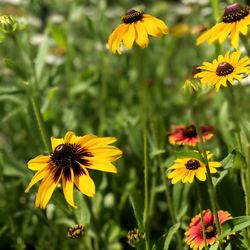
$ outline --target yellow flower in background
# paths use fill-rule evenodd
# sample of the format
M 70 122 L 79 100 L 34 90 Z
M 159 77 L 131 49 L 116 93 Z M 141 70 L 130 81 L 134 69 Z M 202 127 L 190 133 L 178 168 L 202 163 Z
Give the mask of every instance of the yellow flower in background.
M 98 137 L 94 135 L 76 136 L 74 132 L 67 132 L 64 138 L 51 138 L 51 143 L 53 152 L 49 156 L 40 155 L 36 157 L 28 162 L 28 168 L 37 172 L 31 180 L 25 192 L 29 192 L 30 188 L 39 181 L 42 180 L 36 197 L 35 206 L 42 208 L 46 207 L 56 187 L 62 178 L 62 188 L 66 200 L 72 207 L 76 207 L 74 202 L 73 193 L 74 185 L 84 194 L 91 197 L 95 194 L 95 185 L 88 172 L 88 169 L 92 169 L 107 172 L 116 173 L 118 169 L 111 163 L 121 157 L 122 153 L 117 147 L 109 145 L 117 140 L 113 137 Z
M 168 170 L 172 170 L 168 176 L 169 179 L 173 179 L 171 181 L 172 184 L 176 184 L 178 181 L 182 181 L 184 183 L 188 183 L 186 182 L 192 183 L 195 177 L 201 181 L 205 181 L 207 177 L 206 174 L 206 167 L 204 163 L 198 159 L 194 158 L 190 158 L 186 157 L 188 158 L 180 158 L 176 159 L 174 165 L 168 168 Z M 211 173 L 216 173 L 217 169 L 215 168 L 221 167 L 221 163 L 219 162 L 215 162 L 209 161 L 209 167 Z M 212 159 L 213 154 L 209 152 L 207 152 L 207 156 L 208 160 Z M 193 151 L 196 152 L 198 151 Z
M 154 36 L 155 37 L 159 37 L 163 35 L 168 33 L 168 28 L 166 24 L 161 20 L 157 18 L 147 14 L 145 14 L 141 11 L 137 11 L 132 9 L 126 13 L 122 18 L 122 23 L 113 31 L 109 37 L 108 41 L 109 49 L 114 53 L 118 52 L 121 55 L 121 51 L 120 47 L 122 42 L 124 47 L 128 49 L 132 48 L 134 42 L 136 42 L 139 46 L 143 48 L 147 47 L 149 42 L 148 35 Z
M 200 36 L 198 38 L 195 45 L 199 45 L 207 40 L 210 45 L 212 43 L 218 40 L 221 45 L 230 34 L 231 43 L 233 47 L 237 49 L 238 48 L 239 36 L 241 32 L 243 35 L 247 35 L 248 27 L 246 26 L 250 25 L 250 9 L 249 7 L 245 7 L 241 5 L 238 3 L 233 3 L 235 4 L 228 5 L 225 9 L 222 18 L 221 22 L 212 27 L 211 29 L 205 32 Z
M 249 74 L 250 70 L 250 59 L 246 56 L 240 59 L 241 53 L 240 51 L 236 51 L 232 53 L 227 52 L 224 56 L 219 54 L 218 58 L 213 60 L 212 63 L 208 62 L 204 62 L 202 66 L 196 68 L 203 70 L 193 76 L 200 79 L 202 85 L 208 84 L 209 85 L 213 85 L 218 92 L 222 84 L 225 88 L 228 82 L 234 86 L 234 80 L 241 82 L 242 78 L 241 74 Z

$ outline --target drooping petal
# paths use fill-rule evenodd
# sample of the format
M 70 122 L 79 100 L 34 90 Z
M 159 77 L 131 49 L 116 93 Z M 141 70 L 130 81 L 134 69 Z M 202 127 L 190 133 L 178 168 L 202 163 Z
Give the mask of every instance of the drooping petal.
M 74 181 L 75 184 L 82 193 L 90 197 L 93 197 L 95 194 L 95 185 L 93 181 L 90 177 L 89 175 L 83 174 L 79 176 L 75 176 Z
M 51 168 L 47 167 L 37 172 L 32 178 L 28 186 L 25 190 L 25 192 L 29 192 L 30 188 L 35 184 L 47 176 L 49 176 L 49 169 Z
M 141 21 L 139 21 L 135 23 L 136 35 L 136 42 L 140 47 L 145 48 L 148 46 L 148 37 L 147 32 L 145 27 Z
M 124 34 L 123 41 L 124 46 L 128 49 L 132 48 L 135 38 L 135 30 L 134 23 L 133 23 L 129 25 L 128 31 Z
M 74 202 L 73 194 L 74 184 L 74 173 L 72 168 L 69 168 L 69 174 L 67 174 L 67 175 L 63 173 L 62 178 L 62 184 L 64 195 L 64 196 L 66 200 L 72 207 L 76 208 L 76 206 Z

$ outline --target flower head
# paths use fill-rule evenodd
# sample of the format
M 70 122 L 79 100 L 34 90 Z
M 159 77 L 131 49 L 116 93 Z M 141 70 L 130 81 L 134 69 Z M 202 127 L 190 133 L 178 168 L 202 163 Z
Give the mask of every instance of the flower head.
M 248 27 L 247 27 L 250 23 L 250 11 L 249 7 L 245 7 L 239 4 L 239 3 L 236 3 L 229 5 L 226 7 L 220 23 L 219 23 L 214 26 L 209 30 L 205 32 L 199 37 L 198 38 L 196 44 L 198 45 L 202 43 L 207 40 L 209 44 L 217 40 L 222 44 L 226 38 L 230 35 L 231 43 L 233 47 L 237 49 L 238 48 L 239 34 L 241 33 L 246 36 L 248 29 Z
M 16 21 L 12 16 L 8 15 L 3 15 L 1 16 L 0 17 L 0 30 L 4 33 L 11 33 L 15 31 L 17 27 L 17 25 Z
M 194 146 L 199 142 L 199 138 L 195 127 L 194 125 L 184 126 L 186 125 L 175 125 L 177 126 L 172 126 L 171 131 L 169 135 L 169 143 L 173 145 L 185 145 Z M 213 128 L 212 126 L 201 126 L 200 128 L 202 133 L 202 137 L 204 141 L 211 139 L 213 136 L 213 132 L 212 134 Z
M 122 18 L 122 23 L 113 31 L 109 37 L 108 43 L 110 50 L 114 53 L 118 52 L 121 55 L 121 51 L 120 47 L 121 43 L 128 49 L 132 48 L 134 42 L 136 42 L 140 47 L 144 48 L 148 46 L 148 34 L 155 37 L 159 37 L 168 33 L 168 28 L 166 24 L 161 20 L 157 18 L 147 14 L 145 14 L 141 11 L 137 11 L 132 9 L 125 13 L 125 14 Z
M 66 235 L 70 238 L 74 239 L 79 238 L 83 235 L 84 231 L 84 226 L 80 224 L 78 224 L 68 229 L 68 234 Z
M 128 231 L 127 236 L 127 238 L 129 245 L 132 245 L 130 246 L 134 247 L 138 246 L 141 242 L 143 237 L 143 234 L 138 230 L 140 229 L 135 228 L 132 230 Z
M 192 183 L 195 177 L 201 181 L 205 181 L 207 177 L 206 174 L 207 173 L 205 164 L 200 160 L 194 157 L 187 157 L 183 158 L 180 158 L 176 159 L 174 165 L 168 168 L 168 170 L 172 170 L 168 176 L 169 179 L 173 179 L 171 181 L 172 184 L 176 184 L 178 181 L 182 181 L 184 183 L 188 183 L 186 182 Z M 216 173 L 217 171 L 216 167 L 217 168 L 221 166 L 221 162 L 216 162 L 210 161 L 208 163 L 209 165 L 210 173 Z M 209 152 L 207 152 L 207 156 L 208 160 L 212 159 L 213 154 Z
M 208 62 L 204 62 L 203 65 L 198 67 L 202 71 L 198 73 L 193 77 L 200 78 L 201 84 L 204 85 L 208 84 L 214 86 L 218 92 L 222 84 L 225 88 L 228 82 L 234 86 L 234 80 L 241 82 L 242 78 L 242 74 L 249 74 L 250 70 L 250 59 L 246 56 L 240 59 L 240 55 L 241 55 L 240 51 L 236 51 L 232 53 L 227 52 L 224 56 L 220 54 L 217 59 L 214 59 L 212 63 Z
M 204 245 L 204 241 L 203 236 L 202 229 L 201 214 L 199 214 L 192 218 L 192 219 L 188 229 L 185 234 L 186 236 L 186 241 L 189 246 L 193 249 L 196 250 L 200 249 L 199 250 L 203 249 Z M 216 229 L 215 223 L 215 219 L 211 211 L 209 210 L 204 210 L 202 213 L 203 217 L 206 236 L 206 241 L 207 245 L 212 245 L 215 243 L 216 239 L 218 236 Z M 222 210 L 218 211 L 219 222 L 221 226 L 222 222 L 226 221 L 232 218 L 230 214 L 230 213 L 227 212 Z
M 66 200 L 71 206 L 76 207 L 73 198 L 73 191 L 74 185 L 84 194 L 91 197 L 95 194 L 95 185 L 88 172 L 88 169 L 93 169 L 107 172 L 116 173 L 117 171 L 116 167 L 111 163 L 121 157 L 122 151 L 115 147 L 110 145 L 108 145 L 116 141 L 116 139 L 112 137 L 98 137 L 90 134 L 83 136 L 76 136 L 74 132 L 67 132 L 64 138 L 51 138 L 51 143 L 53 152 L 49 156 L 40 155 L 36 157 L 28 162 L 28 168 L 37 172 L 31 180 L 25 192 L 28 192 L 33 185 L 39 181 L 42 180 L 40 187 L 39 187 L 35 203 L 36 207 L 45 208 L 51 197 L 53 192 L 61 179 L 62 179 L 62 186 L 64 195 Z

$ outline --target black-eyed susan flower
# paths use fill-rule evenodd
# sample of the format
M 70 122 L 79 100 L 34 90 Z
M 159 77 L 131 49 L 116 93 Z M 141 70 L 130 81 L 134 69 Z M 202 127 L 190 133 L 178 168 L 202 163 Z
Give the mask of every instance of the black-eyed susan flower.
M 131 245 L 133 247 L 137 247 L 141 242 L 143 238 L 143 234 L 140 232 L 138 228 L 134 228 L 133 230 L 128 231 L 127 236 L 127 240 L 130 246 Z
M 199 138 L 195 127 L 194 125 L 184 126 L 186 125 L 175 125 L 177 126 L 172 126 L 171 131 L 169 134 L 169 143 L 173 145 L 183 145 L 194 146 L 199 142 Z M 211 126 L 201 126 L 200 129 L 201 129 L 203 141 L 205 141 L 211 139 L 213 136 L 213 127 Z
M 222 17 L 221 22 L 212 27 L 211 29 L 205 32 L 200 36 L 198 38 L 196 44 L 198 45 L 204 42 L 204 41 L 208 41 L 209 44 L 212 43 L 217 40 L 222 44 L 226 38 L 230 35 L 231 43 L 233 47 L 237 49 L 238 48 L 239 34 L 241 33 L 246 36 L 248 29 L 248 27 L 247 27 L 250 23 L 250 9 L 249 7 L 245 7 L 238 3 L 228 5 L 225 9 Z
M 203 237 L 202 228 L 201 214 L 199 214 L 192 218 L 192 219 L 188 229 L 185 234 L 186 238 L 186 243 L 194 250 L 199 250 L 203 249 L 205 245 Z M 215 243 L 218 236 L 216 229 L 215 220 L 215 218 L 210 210 L 209 209 L 202 212 L 206 237 L 206 242 L 208 246 L 213 244 Z M 232 218 L 229 212 L 221 210 L 218 211 L 218 216 L 220 225 L 225 221 L 226 221 Z
M 74 132 L 67 132 L 64 138 L 51 138 L 52 151 L 51 155 L 45 156 L 41 154 L 28 162 L 28 168 L 37 172 L 31 180 L 25 192 L 28 192 L 33 185 L 42 179 L 36 198 L 35 205 L 36 207 L 45 208 L 51 197 L 53 192 L 61 179 L 62 179 L 62 188 L 66 200 L 72 207 L 76 207 L 74 202 L 73 193 L 74 185 L 84 194 L 91 197 L 95 194 L 95 185 L 88 172 L 88 169 L 98 170 L 107 172 L 116 173 L 117 171 L 116 167 L 111 163 L 121 157 L 122 151 L 114 146 L 108 145 L 116 141 L 116 138 L 112 137 L 100 137 L 90 134 L 83 136 L 76 136 Z
M 160 37 L 168 32 L 168 28 L 166 24 L 161 20 L 157 18 L 139 11 L 133 9 L 125 13 L 125 14 L 122 18 L 122 23 L 113 31 L 109 37 L 108 42 L 109 47 L 112 52 L 121 54 L 121 50 L 120 47 L 122 42 L 124 47 L 128 49 L 132 48 L 134 42 L 136 42 L 139 46 L 143 48 L 147 47 L 149 42 L 148 35 L 156 37 Z
M 8 15 L 3 15 L 1 16 L 0 17 L 0 30 L 5 33 L 11 33 L 15 31 L 17 27 L 17 25 L 16 21 L 12 16 Z
M 84 226 L 80 224 L 78 224 L 74 226 L 69 228 L 68 231 L 67 237 L 68 236 L 70 238 L 75 239 L 79 238 L 83 235 L 84 231 Z
M 204 62 L 203 65 L 197 68 L 203 70 L 197 74 L 193 77 L 200 79 L 202 85 L 212 85 L 218 91 L 222 85 L 226 88 L 228 81 L 232 85 L 234 85 L 234 80 L 241 82 L 244 74 L 244 76 L 248 75 L 250 71 L 250 59 L 246 56 L 240 59 L 241 53 L 240 51 L 236 51 L 231 53 L 227 52 L 224 56 L 219 54 L 218 58 L 213 60 L 212 63 L 208 62 Z
M 207 173 L 205 164 L 200 160 L 195 158 L 186 157 L 184 158 L 179 158 L 175 160 L 174 165 L 168 168 L 168 170 L 172 170 L 168 176 L 169 179 L 173 179 L 171 181 L 172 184 L 178 183 L 176 182 L 181 181 L 184 183 L 188 183 L 186 182 L 192 183 L 195 177 L 201 181 L 205 181 L 207 177 L 206 175 Z M 210 171 L 210 173 L 216 173 L 217 171 L 216 167 L 217 168 L 221 166 L 220 162 L 209 161 L 208 163 Z M 212 159 L 213 154 L 209 152 L 207 152 L 207 156 L 208 160 Z

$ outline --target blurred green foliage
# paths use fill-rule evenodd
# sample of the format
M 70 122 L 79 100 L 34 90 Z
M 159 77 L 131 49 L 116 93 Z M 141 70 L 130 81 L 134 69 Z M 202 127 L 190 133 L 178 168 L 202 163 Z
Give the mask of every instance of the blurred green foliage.
M 159 239 L 169 231 L 172 236 L 179 227 L 184 231 L 193 216 L 198 213 L 197 198 L 193 186 L 178 184 L 172 188 L 175 212 L 180 224 L 172 226 L 156 156 L 162 155 L 166 169 L 173 163 L 173 151 L 180 148 L 168 145 L 167 135 L 172 124 L 192 124 L 190 108 L 194 104 L 192 95 L 186 95 L 182 88 L 186 78 L 192 78 L 192 67 L 217 56 L 219 52 L 224 53 L 229 47 L 208 46 L 195 47 L 195 40 L 198 34 L 192 34 L 199 25 L 211 25 L 215 23 L 209 1 L 156 1 L 54 0 L 50 1 L 34 0 L 26 1 L 0 2 L 1 13 L 13 15 L 18 21 L 20 26 L 13 37 L 7 35 L 0 45 L 1 58 L 0 63 L 0 196 L 0 249 L 82 249 L 86 250 L 97 249 L 115 250 L 131 249 L 126 240 L 127 231 L 141 226 L 143 203 L 143 155 L 140 97 L 141 88 L 139 69 L 143 63 L 146 84 L 149 94 L 150 114 L 153 118 L 158 143 L 154 142 L 152 128 L 148 132 L 150 159 L 150 176 L 156 177 L 156 195 L 151 217 L 150 231 L 153 242 Z M 29 98 L 22 81 L 33 83 L 49 136 L 63 137 L 66 131 L 71 130 L 80 135 L 91 133 L 119 138 L 117 146 L 124 151 L 124 156 L 118 163 L 118 175 L 108 175 L 92 171 L 91 175 L 96 183 L 97 193 L 92 200 L 75 191 L 78 209 L 74 210 L 67 205 L 60 187 L 56 190 L 46 210 L 35 209 L 34 200 L 37 186 L 26 195 L 24 191 L 33 173 L 27 169 L 26 164 L 29 159 L 46 152 L 41 139 Z M 232 121 L 232 112 L 226 89 L 216 93 L 212 91 L 200 97 L 198 105 L 199 109 L 198 116 L 202 124 L 215 126 L 215 138 L 207 143 L 207 148 L 213 152 L 217 160 L 224 160 L 217 187 L 219 207 L 230 212 L 234 216 L 243 215 L 245 211 L 244 204 L 244 194 L 241 182 L 241 172 L 245 165 L 245 146 L 250 139 L 249 120 L 249 79 L 246 85 L 238 86 L 233 89 L 238 108 L 237 120 L 242 121 L 242 130 L 238 129 Z M 151 38 L 148 49 L 134 48 L 121 56 L 112 54 L 107 48 L 107 40 L 109 35 L 118 24 L 123 12 L 137 5 L 147 12 L 164 20 L 170 28 L 170 34 L 159 39 Z M 67 228 L 77 223 L 85 225 L 85 233 L 81 239 L 67 239 Z M 188 32 L 175 36 L 174 29 L 178 23 L 188 25 Z M 206 186 L 201 184 L 204 208 L 210 207 Z M 174 249 L 175 242 L 170 236 L 163 242 Z M 246 144 L 238 145 L 238 136 L 245 138 Z M 225 5 L 226 1 L 220 1 L 221 10 Z

